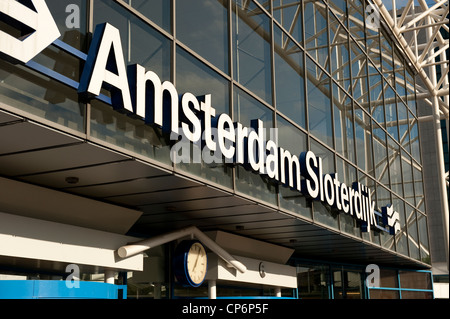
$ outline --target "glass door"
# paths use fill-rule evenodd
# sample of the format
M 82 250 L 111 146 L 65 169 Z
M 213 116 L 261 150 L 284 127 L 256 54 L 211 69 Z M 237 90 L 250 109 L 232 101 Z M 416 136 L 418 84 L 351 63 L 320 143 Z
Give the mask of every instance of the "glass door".
M 364 286 L 364 273 L 359 271 L 355 270 L 340 268 L 334 268 L 332 272 L 333 274 L 333 295 L 334 299 L 365 299 Z

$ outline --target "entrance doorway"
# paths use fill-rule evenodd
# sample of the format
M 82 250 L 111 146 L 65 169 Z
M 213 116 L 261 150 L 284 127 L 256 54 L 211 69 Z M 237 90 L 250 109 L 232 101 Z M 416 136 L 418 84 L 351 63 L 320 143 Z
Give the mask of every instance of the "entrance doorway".
M 353 269 L 337 268 L 332 268 L 333 290 L 333 295 L 334 299 L 365 299 L 364 280 L 364 273 Z

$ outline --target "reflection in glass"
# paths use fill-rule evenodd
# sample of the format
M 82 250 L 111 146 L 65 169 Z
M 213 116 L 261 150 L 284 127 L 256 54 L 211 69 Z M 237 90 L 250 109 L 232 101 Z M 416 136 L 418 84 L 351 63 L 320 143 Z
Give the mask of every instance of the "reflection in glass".
M 124 0 L 127 2 L 134 8 L 139 12 L 154 22 L 165 30 L 171 33 L 171 5 L 172 1 L 160 0 L 154 0 L 150 1 L 146 0 Z
M 293 43 L 287 35 L 274 24 L 275 54 L 275 70 L 276 92 L 276 104 L 277 110 L 283 113 L 302 127 L 305 127 L 305 95 L 303 57 L 303 51 Z
M 373 125 L 373 131 L 372 138 L 374 153 L 374 158 L 375 176 L 381 183 L 385 184 L 389 183 L 388 163 L 387 158 L 387 153 L 386 134 L 384 130 L 380 128 L 380 126 L 373 121 L 372 127 Z
M 427 217 L 419 212 L 417 213 L 418 223 L 419 237 L 421 261 L 426 263 L 431 264 L 430 251 L 429 243 L 428 238 L 428 234 Z
M 327 18 L 327 8 L 325 4 L 320 1 L 304 0 L 304 7 L 305 31 L 305 47 L 306 49 L 317 63 L 326 69 L 329 69 L 328 38 L 327 33 L 328 33 Z
M 273 111 L 272 111 L 261 103 L 243 91 L 236 87 L 234 88 L 233 103 L 234 107 L 233 111 L 234 121 L 240 122 L 245 127 L 251 127 L 251 120 L 260 119 L 263 123 L 265 129 L 266 127 L 266 139 L 276 140 L 275 137 L 272 137 L 270 128 L 273 128 Z M 236 190 L 253 197 L 270 203 L 276 205 L 277 203 L 277 185 L 266 176 L 246 169 L 240 165 L 236 165 Z
M 333 228 L 337 229 L 339 228 L 338 221 L 338 215 L 331 208 L 319 201 L 315 201 L 313 204 L 313 215 L 314 221 L 321 223 Z M 335 173 L 334 154 L 329 150 L 317 142 L 311 139 L 310 143 L 311 145 L 311 151 L 318 157 L 322 158 L 322 164 L 323 174 L 331 174 Z
M 298 43 L 302 44 L 303 36 L 302 8 L 302 3 L 298 0 L 273 0 L 273 16 L 282 26 Z
M 216 127 L 218 115 L 224 113 L 229 114 L 229 82 L 221 77 L 214 71 L 193 57 L 182 49 L 178 48 L 177 53 L 176 81 L 179 94 L 186 92 L 190 92 L 196 96 L 211 94 L 211 103 L 216 112 L 216 116 L 213 120 L 212 126 Z M 178 163 L 176 167 L 193 174 L 227 187 L 232 187 L 232 168 L 224 163 L 221 154 L 217 153 L 211 154 L 208 151 L 208 155 L 214 155 L 205 162 L 202 145 L 195 145 L 190 153 L 191 159 L 190 163 Z M 194 152 L 200 152 L 202 150 L 201 163 L 198 163 L 198 159 L 194 160 Z
M 417 222 L 416 212 L 413 208 L 408 205 L 406 205 L 407 209 L 406 211 L 406 215 L 408 235 L 408 241 L 409 247 L 410 257 L 416 259 L 416 260 L 420 260 L 420 253 L 418 233 Z
M 339 87 L 335 84 L 333 84 L 333 100 L 334 122 L 334 132 L 336 150 L 342 155 L 355 164 L 354 134 L 353 129 L 354 124 L 353 117 L 353 110 L 351 98 Z
M 161 81 L 167 80 L 171 80 L 170 66 L 171 48 L 170 41 L 165 37 L 112 0 L 101 0 L 94 2 L 94 24 L 96 25 L 104 22 L 108 22 L 120 30 L 121 41 L 122 45 L 125 62 L 128 65 L 137 63 L 154 72 L 160 77 Z
M 306 134 L 301 131 L 278 115 L 277 120 L 278 146 L 298 156 L 303 152 L 307 150 Z M 280 201 L 280 207 L 281 207 L 311 219 L 311 209 L 304 196 L 296 190 L 291 190 L 289 187 L 279 187 Z
M 38 116 L 71 129 L 85 133 L 85 127 L 84 122 L 86 109 L 85 104 L 78 102 L 78 95 L 76 91 L 54 80 L 49 80 L 47 77 L 30 70 L 24 66 L 20 65 L 14 65 L 0 59 L 0 101 L 5 104 Z
M 308 106 L 309 130 L 318 138 L 328 145 L 333 147 L 332 120 L 330 94 L 330 81 L 328 77 L 320 78 L 320 79 L 313 77 L 309 71 L 308 74 L 307 88 Z M 308 58 L 306 63 L 313 64 L 313 62 Z
M 77 49 L 86 53 L 88 49 L 87 44 L 87 9 L 88 11 L 87 0 L 71 0 L 70 2 L 58 0 L 46 0 L 47 5 L 51 13 L 53 18 L 56 23 L 61 34 L 59 39 Z M 79 8 L 79 15 L 69 7 L 70 10 L 66 13 L 69 3 L 75 6 L 73 8 Z
M 229 72 L 228 67 L 228 0 L 203 0 L 185 1 L 181 0 L 176 2 L 177 6 L 176 9 L 177 19 L 176 23 L 177 29 L 177 37 L 185 44 L 222 70 L 227 73 Z
M 255 93 L 269 103 L 272 104 L 271 74 L 271 49 L 270 42 L 271 38 L 270 25 L 270 20 L 266 14 L 255 5 L 253 1 L 233 0 L 233 12 L 232 16 L 233 26 L 233 50 L 234 72 L 234 79 Z
M 350 69 L 348 43 L 348 36 L 347 32 L 344 28 L 332 14 L 330 14 L 330 41 L 331 57 L 330 55 L 331 63 L 331 72 L 332 76 L 347 92 L 351 92 L 350 87 Z

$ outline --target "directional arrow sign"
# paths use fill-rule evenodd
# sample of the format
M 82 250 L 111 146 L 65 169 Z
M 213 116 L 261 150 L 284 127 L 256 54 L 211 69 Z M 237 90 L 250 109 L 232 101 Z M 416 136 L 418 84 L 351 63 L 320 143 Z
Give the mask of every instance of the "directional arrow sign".
M 34 57 L 47 47 L 61 35 L 58 28 L 44 0 L 30 0 L 36 10 L 35 11 L 15 0 L 0 0 L 0 12 L 9 17 L 25 25 L 34 30 L 31 34 L 24 38 L 16 38 L 0 30 L 0 54 L 8 56 L 15 60 L 23 63 L 27 63 Z

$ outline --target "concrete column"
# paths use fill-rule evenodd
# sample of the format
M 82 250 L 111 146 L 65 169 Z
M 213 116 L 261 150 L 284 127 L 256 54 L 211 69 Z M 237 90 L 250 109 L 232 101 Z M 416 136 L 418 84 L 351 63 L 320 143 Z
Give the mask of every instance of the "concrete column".
M 275 290 L 275 296 L 277 297 L 281 297 L 281 288 L 280 287 L 276 287 Z
M 115 282 L 115 271 L 111 269 L 106 269 L 105 271 L 104 278 L 104 282 L 107 283 L 114 284 Z
M 208 283 L 208 295 L 209 299 L 215 299 L 217 298 L 216 285 L 216 281 L 214 280 L 209 280 Z

